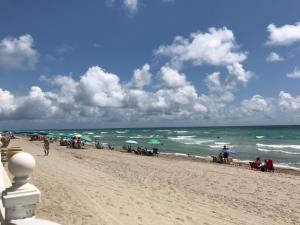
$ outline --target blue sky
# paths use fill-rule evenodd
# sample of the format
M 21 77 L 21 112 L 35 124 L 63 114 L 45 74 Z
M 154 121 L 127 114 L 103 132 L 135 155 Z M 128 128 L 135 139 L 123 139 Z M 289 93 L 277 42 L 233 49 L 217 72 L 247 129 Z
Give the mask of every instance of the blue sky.
M 299 14 L 300 2 L 295 0 L 284 1 L 260 0 L 247 1 L 235 0 L 220 1 L 176 0 L 122 0 L 56 1 L 30 1 L 2 0 L 0 10 L 0 117 L 0 128 L 57 128 L 82 127 L 172 126 L 241 125 L 276 124 L 299 124 L 300 120 L 300 21 Z

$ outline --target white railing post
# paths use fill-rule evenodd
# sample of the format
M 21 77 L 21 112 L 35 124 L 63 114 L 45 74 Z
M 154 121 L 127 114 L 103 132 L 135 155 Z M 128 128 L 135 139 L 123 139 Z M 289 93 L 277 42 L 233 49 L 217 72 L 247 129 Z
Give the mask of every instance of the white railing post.
M 14 177 L 12 186 L 6 189 L 2 193 L 2 199 L 3 205 L 5 209 L 5 220 L 6 224 L 14 224 L 18 225 L 25 224 L 23 225 L 36 224 L 52 225 L 57 224 L 49 221 L 36 219 L 35 217 L 37 204 L 40 200 L 41 193 L 35 186 L 29 183 L 29 176 L 32 172 L 35 167 L 35 160 L 31 154 L 25 152 L 17 153 L 10 158 L 8 162 L 8 169 Z

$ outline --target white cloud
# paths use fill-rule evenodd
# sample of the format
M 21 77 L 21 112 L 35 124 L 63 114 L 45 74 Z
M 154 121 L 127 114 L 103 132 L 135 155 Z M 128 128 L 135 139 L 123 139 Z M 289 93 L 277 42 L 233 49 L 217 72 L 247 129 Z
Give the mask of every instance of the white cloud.
M 228 65 L 227 68 L 227 69 L 229 73 L 229 77 L 227 77 L 226 82 L 226 89 L 231 90 L 237 89 L 236 88 L 239 83 L 246 85 L 248 82 L 252 77 L 252 72 L 248 71 L 246 71 L 243 67 L 243 65 L 239 63 L 233 63 L 232 65 Z
M 163 66 L 160 71 L 160 77 L 163 85 L 170 88 L 173 88 L 185 86 L 187 85 L 186 77 L 185 74 L 180 74 L 178 71 L 167 66 Z
M 283 58 L 278 54 L 276 52 L 272 52 L 267 56 L 266 61 L 271 62 L 282 61 L 285 59 Z
M 105 72 L 102 68 L 96 66 L 88 69 L 88 70 L 81 78 L 79 83 L 80 93 L 80 100 L 84 103 L 90 105 L 95 105 L 101 107 L 122 107 L 122 102 L 124 98 L 124 93 L 121 86 L 119 82 L 119 77 L 114 74 Z
M 8 116 L 12 112 L 16 109 L 15 99 L 13 95 L 8 91 L 6 90 L 2 90 L 0 87 L 0 103 L 1 101 L 0 108 L 0 115 L 2 115 L 4 117 Z
M 179 36 L 176 37 L 171 45 L 161 45 L 158 49 L 154 51 L 155 54 L 169 57 L 173 65 L 180 66 L 183 62 L 191 61 L 195 65 L 200 65 L 207 64 L 205 65 L 225 66 L 236 63 L 244 61 L 247 57 L 245 52 L 238 51 L 238 46 L 235 41 L 235 38 L 233 32 L 225 27 L 219 29 L 215 28 L 209 28 L 209 31 L 207 33 L 203 33 L 199 32 L 190 34 L 190 39 Z
M 141 89 L 145 86 L 150 84 L 151 83 L 151 79 L 152 75 L 150 72 L 150 66 L 147 64 L 146 64 L 141 68 L 143 69 L 138 69 L 134 70 L 134 73 L 132 78 L 129 84 L 129 87 L 137 89 Z
M 260 114 L 264 115 L 268 114 L 272 111 L 271 102 L 269 102 L 261 96 L 259 95 L 254 95 L 251 99 L 247 100 L 243 100 L 241 104 L 241 111 L 249 115 L 256 114 Z
M 286 111 L 295 111 L 300 109 L 300 96 L 294 97 L 289 93 L 282 91 L 280 91 L 278 99 L 278 103 L 281 108 Z
M 267 43 L 267 44 L 274 45 L 283 45 L 287 46 L 300 41 L 300 22 L 299 22 L 294 25 L 286 25 L 279 27 L 273 24 L 268 25 L 267 29 L 269 33 L 269 39 Z
M 221 84 L 220 77 L 220 72 L 214 72 L 214 73 L 207 75 L 206 79 L 205 80 L 206 85 L 211 92 L 219 92 L 223 90 L 223 88 Z
M 287 74 L 286 76 L 289 78 L 300 78 L 300 70 L 296 67 L 293 72 Z
M 1 40 L 0 45 L 0 68 L 9 69 L 21 69 L 34 68 L 34 67 L 38 61 L 39 55 L 39 53 L 34 49 L 33 48 L 33 39 L 31 35 L 27 34 L 23 35 L 18 38 L 7 37 Z
M 137 11 L 138 7 L 138 0 L 123 0 L 123 3 L 126 9 L 128 9 L 130 13 L 133 13 Z

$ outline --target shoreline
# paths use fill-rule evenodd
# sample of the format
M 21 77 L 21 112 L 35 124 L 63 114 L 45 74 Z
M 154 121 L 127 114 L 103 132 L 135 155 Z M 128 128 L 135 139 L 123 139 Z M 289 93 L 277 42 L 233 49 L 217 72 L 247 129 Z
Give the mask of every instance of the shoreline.
M 159 157 L 170 159 L 178 160 L 199 161 L 197 162 L 208 163 L 212 163 L 217 165 L 219 164 L 223 165 L 236 167 L 238 166 L 244 168 L 250 169 L 249 162 L 252 160 L 241 160 L 233 158 L 233 160 L 231 164 L 219 163 L 213 163 L 211 157 L 209 156 L 190 155 L 183 153 L 179 153 L 159 152 Z M 274 164 L 275 171 L 273 172 L 283 173 L 300 176 L 300 168 L 286 165 Z M 124 153 L 128 152 L 124 150 L 123 150 L 121 146 L 115 146 L 115 150 L 101 149 L 97 149 L 99 150 L 116 151 Z M 94 148 L 92 144 L 86 144 L 92 149 L 82 149 L 83 150 L 96 150 L 96 148 Z M 153 157 L 151 156 L 142 156 L 145 157 Z M 260 173 L 262 171 L 256 170 Z M 132 153 L 128 153 L 129 154 L 134 154 Z
M 212 163 L 212 162 L 211 156 L 189 155 L 185 153 L 175 152 L 161 152 L 160 151 L 159 156 L 163 158 L 179 160 L 185 160 L 196 161 L 204 163 Z M 300 176 L 300 168 L 292 166 L 284 165 L 282 165 L 274 163 L 275 173 L 284 173 L 293 175 Z M 116 151 L 129 154 L 134 154 L 132 153 L 126 153 L 128 152 L 124 150 L 123 151 L 122 146 L 116 146 L 115 145 L 114 150 L 102 149 L 96 149 L 94 144 L 90 143 L 87 143 L 83 149 L 73 149 L 76 150 L 85 150 Z M 227 164 L 221 163 L 223 165 L 236 167 L 238 166 L 244 168 L 250 169 L 249 162 L 252 160 L 242 160 L 234 158 L 231 164 Z M 14 136 L 17 138 L 23 139 L 29 141 L 27 136 Z M 58 141 L 56 141 L 51 144 L 55 144 L 59 145 Z M 59 146 L 61 147 L 68 148 L 65 146 Z M 219 163 L 213 163 L 214 164 L 221 164 Z M 150 157 L 148 156 L 142 156 L 145 157 Z M 36 142 L 40 142 L 42 141 L 38 141 Z
M 249 170 L 249 167 L 237 164 L 232 165 L 213 163 L 201 158 L 176 156 L 162 154 L 157 157 L 143 156 L 132 154 L 122 151 L 96 149 L 92 146 L 86 146 L 86 149 L 71 149 L 53 142 L 50 146 L 50 156 L 43 156 L 43 143 L 39 141 L 30 141 L 25 136 L 17 139 L 13 139 L 9 147 L 18 146 L 23 147 L 25 151 L 30 153 L 36 158 L 36 167 L 31 177 L 31 182 L 42 192 L 42 200 L 37 209 L 38 217 L 64 224 L 80 225 L 84 224 L 97 225 L 101 224 L 110 225 L 151 225 L 155 224 L 170 225 L 194 225 L 203 224 L 226 225 L 237 224 L 244 225 L 255 224 L 290 225 L 297 224 L 300 219 L 300 210 L 299 206 L 300 192 L 297 188 L 300 184 L 300 176 L 294 172 L 277 170 L 273 173 Z

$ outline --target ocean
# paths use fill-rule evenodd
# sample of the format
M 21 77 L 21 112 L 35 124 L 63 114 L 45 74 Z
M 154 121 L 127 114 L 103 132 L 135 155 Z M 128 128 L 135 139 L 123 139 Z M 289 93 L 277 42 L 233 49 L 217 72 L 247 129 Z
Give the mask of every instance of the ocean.
M 232 157 L 239 160 L 244 161 L 254 160 L 257 155 L 264 159 L 272 159 L 275 164 L 279 164 L 283 166 L 296 167 L 300 168 L 300 126 L 249 126 L 247 127 L 206 127 L 150 128 L 106 129 L 83 129 L 61 130 L 45 130 L 55 135 L 59 135 L 63 133 L 72 133 L 76 132 L 84 135 L 88 135 L 94 140 L 104 143 L 108 143 L 113 146 L 124 146 L 126 140 L 133 140 L 137 141 L 139 146 L 144 146 L 151 148 L 147 143 L 150 139 L 157 139 L 162 143 L 156 146 L 160 152 L 174 154 L 188 154 L 205 157 L 218 154 L 225 145 L 236 152 Z

